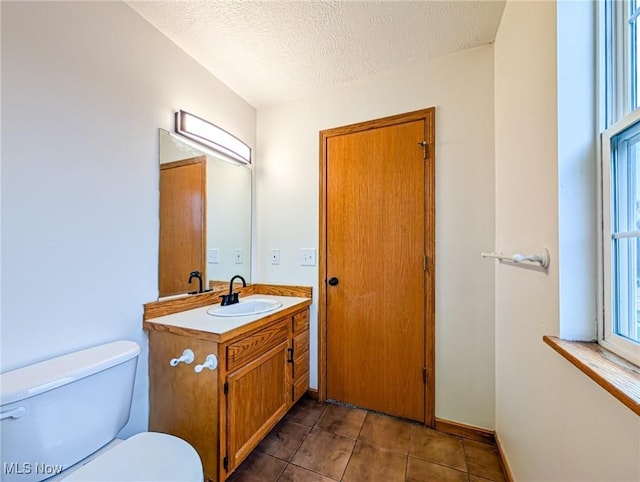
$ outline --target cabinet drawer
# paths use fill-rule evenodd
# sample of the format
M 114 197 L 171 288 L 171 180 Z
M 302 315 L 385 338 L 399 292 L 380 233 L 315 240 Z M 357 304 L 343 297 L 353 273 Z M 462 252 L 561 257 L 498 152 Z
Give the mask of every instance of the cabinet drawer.
M 264 328 L 257 332 L 233 343 L 227 347 L 227 370 L 232 370 L 238 366 L 242 365 L 281 343 L 287 341 L 288 337 L 288 325 L 287 320 L 282 320 L 271 326 Z
M 298 333 L 304 330 L 307 330 L 309 326 L 309 309 L 304 310 L 304 311 L 297 313 L 293 316 L 293 332 Z
M 309 350 L 309 331 L 307 330 L 303 332 L 294 336 L 292 348 L 293 348 L 294 359 L 295 359 L 301 356 Z
M 293 384 L 292 390 L 293 402 L 297 401 L 307 390 L 309 386 L 309 372 L 307 372 L 302 376 Z
M 309 371 L 309 353 L 307 349 L 301 356 L 295 358 L 293 362 L 293 370 L 292 377 L 294 381 L 296 380 L 304 374 Z

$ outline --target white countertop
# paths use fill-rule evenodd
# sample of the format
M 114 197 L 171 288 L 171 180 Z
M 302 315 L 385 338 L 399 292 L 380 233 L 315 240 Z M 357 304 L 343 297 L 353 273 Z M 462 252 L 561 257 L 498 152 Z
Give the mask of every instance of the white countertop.
M 208 314 L 206 311 L 213 307 L 219 307 L 220 303 L 205 306 L 148 320 L 148 323 L 154 323 L 201 331 L 221 335 L 266 317 L 276 314 L 303 302 L 310 301 L 310 298 L 302 297 L 282 296 L 256 294 L 241 297 L 239 302 L 252 299 L 273 299 L 281 302 L 283 305 L 269 312 L 252 315 L 232 317 L 221 317 Z

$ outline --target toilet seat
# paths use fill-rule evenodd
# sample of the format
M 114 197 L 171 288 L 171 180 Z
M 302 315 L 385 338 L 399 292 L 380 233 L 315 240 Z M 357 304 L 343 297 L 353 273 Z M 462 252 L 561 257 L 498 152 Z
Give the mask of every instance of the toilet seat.
M 132 481 L 203 482 L 203 473 L 201 461 L 195 449 L 185 441 L 177 437 L 165 434 L 152 432 L 143 432 L 135 435 L 117 445 L 75 471 L 63 480 L 67 482 L 128 482 Z

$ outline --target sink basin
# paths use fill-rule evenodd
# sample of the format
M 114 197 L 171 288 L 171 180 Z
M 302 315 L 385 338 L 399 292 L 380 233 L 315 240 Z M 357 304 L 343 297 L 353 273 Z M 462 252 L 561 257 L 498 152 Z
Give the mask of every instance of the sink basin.
M 254 315 L 268 312 L 276 309 L 282 306 L 281 302 L 276 300 L 264 298 L 253 298 L 255 299 L 244 300 L 240 300 L 240 302 L 232 305 L 208 308 L 207 313 L 214 316 L 227 317 L 232 317 Z

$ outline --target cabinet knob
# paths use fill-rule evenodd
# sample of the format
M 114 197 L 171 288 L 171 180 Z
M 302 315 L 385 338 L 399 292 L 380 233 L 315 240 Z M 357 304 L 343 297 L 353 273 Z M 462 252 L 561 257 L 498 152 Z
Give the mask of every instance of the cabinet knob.
M 328 284 L 332 286 L 335 286 L 339 284 L 339 282 L 338 278 L 334 277 L 333 277 L 328 280 Z
M 191 364 L 194 360 L 195 358 L 194 353 L 190 348 L 189 350 L 188 348 L 183 351 L 182 355 L 178 358 L 173 358 L 170 362 L 170 366 L 174 367 L 178 365 L 179 363 L 183 362 L 187 364 Z
M 201 371 L 206 368 L 210 370 L 214 370 L 216 369 L 218 365 L 218 360 L 215 354 L 208 354 L 203 364 L 196 365 L 195 369 L 193 370 L 197 373 L 203 372 Z

